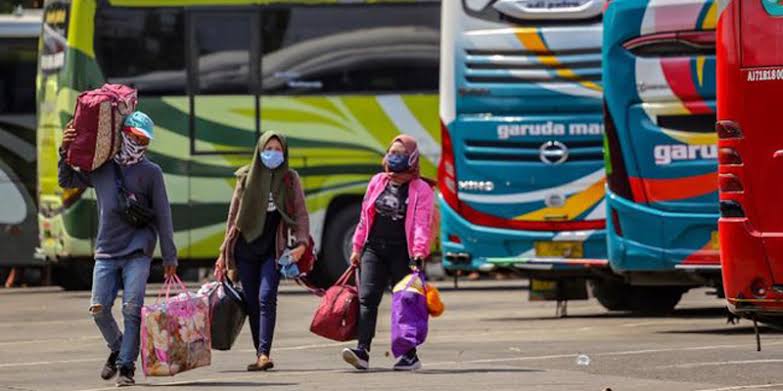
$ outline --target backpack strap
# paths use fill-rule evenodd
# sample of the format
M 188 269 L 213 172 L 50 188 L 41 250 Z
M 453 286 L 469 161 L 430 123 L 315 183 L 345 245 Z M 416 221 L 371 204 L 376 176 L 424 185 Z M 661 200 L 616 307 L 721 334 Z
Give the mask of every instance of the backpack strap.
M 111 160 L 110 164 L 112 164 L 115 175 L 115 182 L 118 189 L 119 190 L 126 193 L 128 192 L 126 187 L 125 184 L 125 179 L 121 169 L 117 163 Z

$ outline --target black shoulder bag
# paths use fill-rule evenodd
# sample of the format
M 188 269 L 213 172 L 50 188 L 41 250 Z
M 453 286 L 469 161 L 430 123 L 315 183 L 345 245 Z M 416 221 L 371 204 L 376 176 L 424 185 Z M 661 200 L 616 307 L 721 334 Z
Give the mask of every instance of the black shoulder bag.
M 136 198 L 132 193 L 128 191 L 125 185 L 125 179 L 120 167 L 117 163 L 111 162 L 114 168 L 115 174 L 115 179 L 118 191 L 118 207 L 117 211 L 127 223 L 137 228 L 144 228 L 152 224 L 155 219 L 155 214 L 153 209 L 145 205 Z

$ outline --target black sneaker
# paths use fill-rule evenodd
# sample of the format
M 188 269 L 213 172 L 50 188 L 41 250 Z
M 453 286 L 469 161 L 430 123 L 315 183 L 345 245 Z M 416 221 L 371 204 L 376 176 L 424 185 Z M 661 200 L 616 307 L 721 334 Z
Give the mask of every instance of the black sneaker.
M 135 385 L 134 374 L 134 367 L 129 367 L 123 366 L 119 368 L 119 376 L 117 380 L 116 385 L 118 387 L 132 386 Z
M 367 370 L 369 367 L 369 354 L 366 350 L 362 349 L 355 349 L 345 348 L 342 352 L 342 356 L 345 362 L 349 363 L 357 369 L 362 370 Z
M 117 370 L 116 361 L 119 355 L 119 351 L 115 352 L 112 351 L 103 367 L 100 375 L 103 380 L 109 380 L 113 378 L 117 374 Z
M 398 359 L 393 368 L 396 371 L 411 371 L 421 369 L 422 365 L 416 353 L 415 352 L 404 355 Z

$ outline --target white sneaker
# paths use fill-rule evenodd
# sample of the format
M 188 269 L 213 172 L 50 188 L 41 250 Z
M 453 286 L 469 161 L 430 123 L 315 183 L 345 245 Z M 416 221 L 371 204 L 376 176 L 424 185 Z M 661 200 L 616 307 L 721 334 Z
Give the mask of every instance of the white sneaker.
M 367 370 L 369 367 L 369 356 L 368 352 L 362 349 L 355 349 L 345 348 L 342 352 L 342 356 L 345 362 L 350 364 L 359 370 Z

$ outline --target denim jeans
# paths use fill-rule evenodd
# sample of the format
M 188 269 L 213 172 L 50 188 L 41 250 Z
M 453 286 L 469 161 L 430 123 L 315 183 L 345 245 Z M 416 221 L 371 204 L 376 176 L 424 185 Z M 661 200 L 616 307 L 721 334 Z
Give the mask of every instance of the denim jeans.
M 93 281 L 90 311 L 94 318 L 95 322 L 112 352 L 120 351 L 116 364 L 119 366 L 134 367 L 139 352 L 140 340 L 141 309 L 143 305 L 147 281 L 149 276 L 151 259 L 145 256 L 125 259 L 96 260 L 93 275 Z M 118 292 L 121 286 L 123 290 L 122 307 L 124 334 L 120 329 L 111 311 Z
M 239 276 L 246 299 L 246 308 L 249 320 L 254 346 L 257 351 L 257 355 L 270 355 L 276 322 L 277 299 L 280 276 L 274 256 L 269 255 L 263 256 L 259 255 L 243 240 L 239 240 L 235 249 L 235 257 Z

